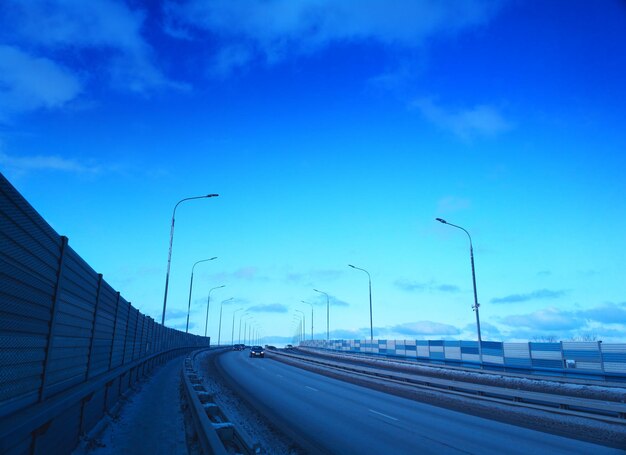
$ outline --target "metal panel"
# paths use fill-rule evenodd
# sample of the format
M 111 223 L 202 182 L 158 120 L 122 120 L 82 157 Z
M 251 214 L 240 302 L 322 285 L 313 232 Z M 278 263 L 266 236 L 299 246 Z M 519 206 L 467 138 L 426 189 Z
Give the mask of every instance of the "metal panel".
M 531 356 L 533 360 L 535 359 L 539 359 L 556 360 L 561 361 L 562 359 L 562 355 L 560 351 L 548 351 L 532 350 L 531 352 Z
M 427 340 L 416 340 L 416 356 L 418 357 L 427 358 L 430 356 L 429 343 Z
M 506 341 L 503 345 L 503 349 L 504 355 L 507 359 L 511 358 L 530 359 L 529 343 L 507 343 Z
M 456 360 L 460 360 L 461 358 L 461 347 L 459 346 L 445 346 L 445 358 L 447 359 Z
M 504 364 L 504 359 L 502 356 L 498 356 L 485 354 L 483 352 L 483 362 L 485 363 L 500 364 Z
M 604 364 L 604 371 L 608 373 L 613 373 L 626 374 L 626 362 L 609 362 L 605 361 Z

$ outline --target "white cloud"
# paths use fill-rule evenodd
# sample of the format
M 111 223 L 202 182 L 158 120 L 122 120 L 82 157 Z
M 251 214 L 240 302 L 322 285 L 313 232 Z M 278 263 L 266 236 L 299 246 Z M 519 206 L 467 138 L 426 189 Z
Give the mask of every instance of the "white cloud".
M 555 308 L 548 308 L 524 315 L 511 315 L 502 318 L 502 322 L 507 325 L 517 328 L 522 327 L 534 329 L 538 331 L 552 330 L 553 331 L 564 331 L 574 329 L 580 329 L 585 323 L 573 313 Z
M 130 90 L 142 92 L 155 88 L 167 87 L 180 88 L 185 86 L 168 80 L 154 64 L 153 51 L 142 35 L 142 30 L 145 20 L 145 14 L 140 10 L 132 9 L 124 2 L 109 0 L 31 0 L 27 2 L 7 0 L 0 11 L 0 39 L 15 46 L 19 45 L 23 49 L 33 49 L 40 55 L 44 55 L 51 60 L 76 63 L 78 55 L 86 73 L 101 72 L 112 79 L 114 84 Z M 88 65 L 89 59 L 95 56 L 86 52 L 93 50 L 102 52 L 98 58 L 98 65 Z
M 414 102 L 411 106 L 418 109 L 426 119 L 440 128 L 451 132 L 458 137 L 465 140 L 469 139 L 475 136 L 495 136 L 510 130 L 513 126 L 511 122 L 507 121 L 497 108 L 487 105 L 478 105 L 470 108 L 462 109 L 446 109 L 437 105 L 430 99 L 421 99 Z
M 6 12 L 15 15 L 18 19 L 11 24 L 11 28 L 22 39 L 38 46 L 63 48 L 68 46 L 77 47 L 105 47 L 121 49 L 129 53 L 142 53 L 145 45 L 140 35 L 140 29 L 145 16 L 140 12 L 131 10 L 125 3 L 108 0 L 91 0 L 87 2 L 83 0 L 31 0 L 27 2 L 8 0 Z
M 212 70 L 213 73 L 219 76 L 228 76 L 233 70 L 244 67 L 255 57 L 248 47 L 239 45 L 230 45 L 220 49 L 214 59 L 214 64 Z
M 445 196 L 437 201 L 437 212 L 442 214 L 455 212 L 468 209 L 471 207 L 471 202 L 469 199 L 460 197 L 452 196 Z
M 401 335 L 421 336 L 425 337 L 432 336 L 446 336 L 457 335 L 461 332 L 458 328 L 452 325 L 428 321 L 419 321 L 417 322 L 411 322 L 405 323 L 391 327 L 390 330 Z
M 543 299 L 556 299 L 565 296 L 568 292 L 564 290 L 558 290 L 540 289 L 524 294 L 513 294 L 502 297 L 497 298 L 493 298 L 489 301 L 492 303 L 515 303 L 524 302 L 532 300 Z
M 166 10 L 171 15 L 169 20 L 178 22 L 178 28 L 186 26 L 208 31 L 227 41 L 246 42 L 250 50 L 258 52 L 270 63 L 280 60 L 289 53 L 306 53 L 315 51 L 333 42 L 362 41 L 373 41 L 386 45 L 392 44 L 410 48 L 419 47 L 428 37 L 443 33 L 454 33 L 465 28 L 480 25 L 488 21 L 499 8 L 501 2 L 478 0 L 470 0 L 451 2 L 439 0 L 361 0 L 357 2 L 349 0 L 269 0 L 263 1 L 249 0 L 243 1 L 221 0 L 189 0 L 180 2 L 168 2 Z
M 100 166 L 94 165 L 86 165 L 75 160 L 63 158 L 58 156 L 46 156 L 42 155 L 18 157 L 10 156 L 0 151 L 0 165 L 14 171 L 21 172 L 43 170 L 47 170 L 69 172 L 83 174 L 94 174 L 101 171 Z
M 287 313 L 288 309 L 285 305 L 277 303 L 272 304 L 262 304 L 256 305 L 246 308 L 246 311 L 250 312 L 254 312 L 261 313 L 259 312 L 272 313 Z
M 7 121 L 13 114 L 44 108 L 50 109 L 61 107 L 78 96 L 82 89 L 80 79 L 68 69 L 47 58 L 34 56 L 24 52 L 12 46 L 0 45 L 0 121 Z
M 394 282 L 395 286 L 403 290 L 408 292 L 421 291 L 427 291 L 431 292 L 435 291 L 439 292 L 456 293 L 460 292 L 460 288 L 458 286 L 450 284 L 442 284 L 432 280 L 428 282 L 421 282 L 413 281 L 405 279 L 399 279 Z

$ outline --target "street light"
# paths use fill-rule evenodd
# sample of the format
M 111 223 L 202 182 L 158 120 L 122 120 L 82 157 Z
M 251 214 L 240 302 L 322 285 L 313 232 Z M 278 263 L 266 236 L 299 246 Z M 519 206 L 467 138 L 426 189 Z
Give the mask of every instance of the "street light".
M 213 290 L 225 287 L 227 285 L 222 285 L 210 289 L 208 295 L 207 304 L 207 308 L 205 326 L 205 331 L 204 335 L 205 337 L 207 336 L 208 318 L 209 314 L 210 298 L 211 293 Z
M 304 312 L 296 309 L 295 311 L 302 314 L 302 319 L 301 323 L 302 325 L 301 330 L 302 340 L 306 339 L 305 338 L 305 326 L 306 328 L 305 316 Z
M 299 343 L 302 339 L 302 331 L 303 333 L 302 324 L 302 319 L 301 319 L 296 315 L 294 315 L 294 319 L 292 319 L 292 323 L 296 324 L 293 326 L 294 334 L 294 344 L 299 344 Z
M 313 304 L 305 301 L 301 300 L 302 303 L 307 304 L 311 306 L 311 340 L 313 340 L 313 321 L 314 317 L 313 308 Z
M 329 341 L 329 296 L 326 292 L 320 291 L 316 289 L 313 289 L 313 290 L 326 296 L 327 304 L 327 341 Z
M 234 328 L 235 316 L 237 312 L 243 310 L 243 308 L 236 309 L 238 310 L 233 311 L 232 325 L 231 338 L 231 345 L 234 345 Z
M 480 324 L 479 311 L 479 306 L 477 295 L 475 272 L 473 249 L 472 240 L 470 235 L 468 231 L 462 227 L 448 222 L 441 218 L 436 218 L 436 221 L 460 229 L 466 233 L 469 239 L 470 245 L 470 255 L 472 275 L 473 284 L 474 300 L 474 304 L 473 308 L 475 312 L 476 318 L 477 331 L 478 343 L 479 357 L 481 364 L 483 359 L 482 354 L 482 344 Z
M 248 316 L 244 318 L 244 338 L 243 342 L 244 346 L 250 344 L 246 342 L 247 337 L 248 323 L 252 318 L 253 321 L 254 317 L 250 315 L 248 315 Z
M 239 321 L 238 339 L 238 343 L 241 344 L 241 323 L 244 316 L 248 315 L 248 313 L 244 313 L 240 316 Z
M 166 307 L 167 301 L 169 280 L 171 261 L 174 231 L 176 210 L 179 204 L 185 201 L 189 200 L 206 198 L 210 198 L 220 196 L 217 194 L 208 194 L 208 195 L 186 198 L 182 199 L 178 201 L 174 208 L 172 217 L 171 226 L 167 269 L 165 286 L 164 299 L 163 311 L 162 316 L 162 320 L 161 324 L 164 326 Z
M 362 271 L 366 273 L 368 277 L 369 289 L 369 295 L 370 317 L 370 340 L 373 341 L 373 329 L 372 308 L 372 303 L 371 282 L 371 277 L 369 273 L 369 272 L 364 269 L 357 267 L 353 265 L 349 264 L 348 266 L 354 269 Z
M 199 263 L 208 261 L 212 261 L 218 257 L 213 257 L 208 259 L 197 261 L 192 267 L 189 295 L 188 306 L 188 310 L 186 328 L 186 333 L 188 333 L 190 310 L 191 298 L 192 294 L 193 278 L 195 266 Z
M 221 338 L 221 328 L 222 316 L 223 304 L 234 299 L 234 297 L 231 297 L 231 298 L 224 300 L 221 302 L 220 311 L 219 323 L 218 338 L 218 346 L 220 346 Z

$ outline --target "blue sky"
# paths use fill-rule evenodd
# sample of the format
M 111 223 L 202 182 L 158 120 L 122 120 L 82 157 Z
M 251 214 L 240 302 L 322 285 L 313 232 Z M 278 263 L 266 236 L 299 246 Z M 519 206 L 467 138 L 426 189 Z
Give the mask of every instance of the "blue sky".
M 374 336 L 382 339 L 476 339 L 468 239 L 463 232 L 435 221 L 438 216 L 467 229 L 473 238 L 483 340 L 590 339 L 624 341 L 626 314 L 625 204 L 626 32 L 626 7 L 622 1 L 583 2 L 363 0 L 359 2 L 314 0 L 226 1 L 5 0 L 0 7 L 0 170 L 82 257 L 139 310 L 161 321 L 171 213 L 178 199 L 218 192 L 219 198 L 184 202 L 177 211 L 166 325 L 184 329 L 192 263 L 217 255 L 218 259 L 195 267 L 190 331 L 203 334 L 208 289 L 226 284 L 212 293 L 208 334 L 217 337 L 219 309 L 225 299 L 222 335 L 229 342 L 234 309 L 236 332 L 242 315 L 273 343 L 289 342 L 298 328 L 296 309 L 304 312 L 310 334 L 310 308 L 300 300 L 314 303 L 315 338 L 326 337 L 326 300 L 314 287 L 330 294 L 330 336 L 337 339 L 369 337 L 368 276 L 346 264 L 368 269 L 372 278 Z

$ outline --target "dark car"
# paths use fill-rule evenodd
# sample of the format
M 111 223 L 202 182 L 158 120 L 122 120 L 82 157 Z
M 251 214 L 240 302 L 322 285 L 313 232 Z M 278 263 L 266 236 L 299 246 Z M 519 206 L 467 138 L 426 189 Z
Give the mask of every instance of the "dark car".
M 240 351 L 244 350 L 245 349 L 245 345 L 243 344 L 237 344 L 233 345 L 233 350 Z
M 260 346 L 252 346 L 250 349 L 250 357 L 264 357 L 264 349 Z

